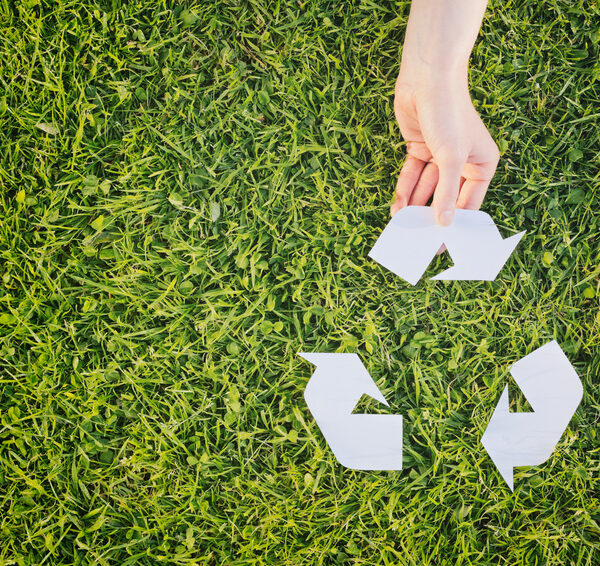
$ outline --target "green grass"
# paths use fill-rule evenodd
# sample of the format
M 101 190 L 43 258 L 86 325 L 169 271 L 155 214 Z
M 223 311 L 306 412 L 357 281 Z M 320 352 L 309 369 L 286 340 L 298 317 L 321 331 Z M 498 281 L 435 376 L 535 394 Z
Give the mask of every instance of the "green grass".
M 599 6 L 582 0 L 493 1 L 472 57 L 472 97 L 504 154 L 484 206 L 507 236 L 525 228 L 527 234 L 494 283 L 422 281 L 412 288 L 366 256 L 388 219 L 388 207 L 404 152 L 391 106 L 409 2 L 207 1 L 184 4 L 164 1 L 3 0 L 0 9 L 0 564 L 227 564 L 594 565 L 600 562 L 599 446 L 600 296 L 599 133 Z M 559 342 L 583 380 L 585 397 L 551 458 L 542 466 L 516 470 L 514 494 L 509 491 L 479 442 L 515 361 L 553 338 Z M 404 414 L 405 469 L 400 472 L 354 472 L 338 466 L 304 403 L 303 390 L 314 369 L 295 354 L 300 351 L 357 351 L 391 403 L 390 412 Z

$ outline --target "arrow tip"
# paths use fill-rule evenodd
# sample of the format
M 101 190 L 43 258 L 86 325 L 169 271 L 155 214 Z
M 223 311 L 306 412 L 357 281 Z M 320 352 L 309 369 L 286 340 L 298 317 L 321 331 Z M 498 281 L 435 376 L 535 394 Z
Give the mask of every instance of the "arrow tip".
M 510 464 L 502 464 L 498 466 L 498 470 L 512 492 L 514 492 L 514 485 L 513 466 Z
M 507 452 L 506 440 L 504 436 L 504 427 L 506 422 L 506 418 L 509 414 L 509 393 L 508 386 L 506 386 L 497 405 L 481 440 L 481 442 L 503 478 L 513 492 L 514 490 L 513 465 L 509 449 Z
M 503 240 L 503 244 L 504 248 L 508 251 L 508 256 L 510 256 L 520 241 L 523 237 L 527 231 L 523 231 Z
M 495 279 L 525 233 L 524 231 L 489 246 L 484 256 L 480 257 L 471 257 L 463 258 L 453 266 L 431 278 L 433 280 L 470 280 L 491 281 Z
M 323 357 L 327 355 L 328 354 L 318 353 L 311 353 L 299 352 L 297 355 L 303 358 L 312 364 L 317 366 L 320 361 L 322 361 Z
M 358 391 L 353 407 L 363 393 L 388 407 L 389 405 L 384 396 L 356 353 L 313 353 L 299 352 L 298 355 L 316 366 L 315 375 L 319 374 L 322 378 L 332 382 L 343 384 L 344 394 L 353 398 Z
M 299 352 L 296 354 L 316 366 L 328 362 L 332 362 L 337 359 L 338 361 L 342 359 L 356 363 L 355 358 L 359 359 L 355 353 L 334 353 L 328 352 L 324 353 L 320 352 Z M 360 361 L 358 363 L 362 365 Z
M 516 247 L 527 231 L 523 231 L 503 240 L 499 244 L 497 254 L 497 262 L 494 275 L 491 279 L 495 279 L 498 274 L 514 251 Z

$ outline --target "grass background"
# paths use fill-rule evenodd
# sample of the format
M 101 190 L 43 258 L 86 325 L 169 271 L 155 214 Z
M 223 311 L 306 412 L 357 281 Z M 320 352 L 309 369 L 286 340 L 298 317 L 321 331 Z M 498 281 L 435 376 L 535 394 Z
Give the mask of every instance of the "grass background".
M 0 564 L 536 564 L 600 564 L 598 419 L 600 415 L 598 164 L 600 9 L 595 2 L 553 0 L 492 2 L 472 58 L 471 95 L 504 154 L 484 206 L 507 236 L 525 228 L 528 233 L 494 283 L 422 281 L 412 288 L 366 257 L 388 219 L 388 206 L 404 153 L 391 101 L 410 2 L 230 1 L 184 3 L 160 1 L 3 0 L 0 9 Z M 303 390 L 314 369 L 295 354 L 299 351 L 357 351 L 392 405 L 390 412 L 404 414 L 405 468 L 402 472 L 357 473 L 338 466 L 304 404 Z M 479 442 L 515 361 L 552 339 L 559 342 L 583 379 L 585 398 L 547 464 L 517 470 L 512 495 Z M 427 273 L 437 273 L 448 260 L 440 258 Z

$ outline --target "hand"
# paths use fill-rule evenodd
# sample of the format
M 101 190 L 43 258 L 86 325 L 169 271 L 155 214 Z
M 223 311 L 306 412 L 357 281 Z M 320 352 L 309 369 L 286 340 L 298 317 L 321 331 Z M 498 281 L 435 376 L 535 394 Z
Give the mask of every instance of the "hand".
M 413 85 L 404 81 L 401 75 L 396 85 L 395 104 L 395 113 L 403 137 L 407 143 L 407 159 L 401 170 L 396 187 L 396 200 L 390 209 L 392 215 L 407 205 L 425 205 L 433 195 L 433 204 L 439 224 L 447 225 L 452 222 L 455 208 L 479 209 L 499 161 L 499 150 L 473 106 L 466 86 L 436 83 Z
M 468 90 L 468 60 L 485 11 L 487 0 L 413 0 L 402 55 L 402 61 L 395 93 L 395 113 L 402 135 L 407 143 L 407 159 L 400 173 L 396 189 L 396 200 L 391 208 L 392 215 L 406 205 L 425 205 L 432 196 L 437 220 L 442 226 L 452 223 L 455 208 L 479 208 L 496 169 L 499 158 L 498 148 L 472 105 Z

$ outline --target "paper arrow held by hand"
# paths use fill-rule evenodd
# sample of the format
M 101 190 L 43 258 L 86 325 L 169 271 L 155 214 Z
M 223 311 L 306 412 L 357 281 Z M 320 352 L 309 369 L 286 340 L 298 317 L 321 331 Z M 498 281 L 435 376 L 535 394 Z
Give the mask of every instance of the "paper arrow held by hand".
M 513 467 L 540 465 L 549 458 L 583 397 L 583 387 L 576 372 L 556 341 L 552 341 L 523 358 L 513 365 L 510 372 L 534 411 L 526 413 L 514 413 L 509 411 L 508 385 L 504 390 L 483 436 L 481 442 L 510 488 L 514 490 Z
M 299 355 L 317 367 L 306 387 L 304 397 L 313 416 L 338 461 L 348 468 L 360 470 L 402 470 L 402 444 L 403 432 L 401 415 L 351 414 L 363 394 L 368 395 L 387 406 L 386 400 L 365 368 L 357 354 L 343 353 L 299 353 Z
M 417 283 L 441 246 L 444 243 L 455 265 L 432 278 L 443 280 L 493 280 L 512 253 L 525 231 L 503 240 L 490 215 L 481 211 L 456 209 L 452 225 L 442 226 L 436 222 L 433 208 L 424 206 L 409 206 L 398 211 L 390 221 L 369 253 L 370 257 L 413 285 Z

